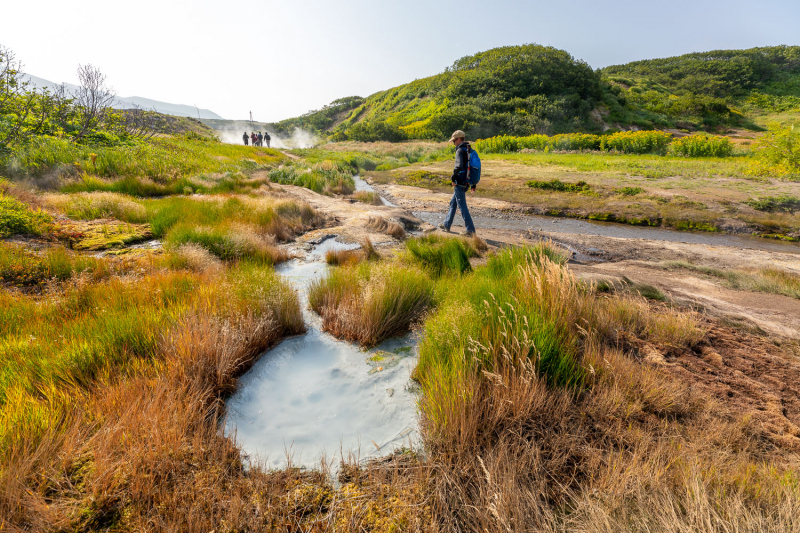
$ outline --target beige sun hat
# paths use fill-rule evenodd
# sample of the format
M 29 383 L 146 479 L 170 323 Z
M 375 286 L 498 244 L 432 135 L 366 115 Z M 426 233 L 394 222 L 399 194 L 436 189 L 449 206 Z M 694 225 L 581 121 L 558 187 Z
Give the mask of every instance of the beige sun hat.
M 451 142 L 456 139 L 461 138 L 466 138 L 466 135 L 464 131 L 460 130 L 456 130 L 452 135 L 448 142 Z

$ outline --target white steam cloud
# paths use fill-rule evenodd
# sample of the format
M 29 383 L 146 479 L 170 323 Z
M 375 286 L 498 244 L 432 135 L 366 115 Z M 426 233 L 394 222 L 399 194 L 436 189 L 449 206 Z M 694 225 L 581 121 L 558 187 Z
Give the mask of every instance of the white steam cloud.
M 310 148 L 316 145 L 319 141 L 318 137 L 312 133 L 299 128 L 295 128 L 290 138 L 280 136 L 268 128 L 254 131 L 268 132 L 271 138 L 270 145 L 273 148 L 283 149 Z M 243 131 L 236 130 L 233 127 L 222 130 L 215 130 L 221 141 L 228 144 L 243 144 Z M 248 135 L 254 130 L 247 130 Z

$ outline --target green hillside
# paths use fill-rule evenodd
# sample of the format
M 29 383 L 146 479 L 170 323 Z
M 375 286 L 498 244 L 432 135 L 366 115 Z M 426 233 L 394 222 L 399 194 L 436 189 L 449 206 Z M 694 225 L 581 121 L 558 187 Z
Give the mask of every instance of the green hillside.
M 656 125 L 679 125 L 686 121 L 687 125 L 713 127 L 719 124 L 743 122 L 765 115 L 790 112 L 800 113 L 800 47 L 778 46 L 738 50 L 722 50 L 684 55 L 670 58 L 646 60 L 606 68 L 601 71 L 604 79 L 624 109 L 614 109 L 619 120 L 631 119 L 625 112 L 634 112 Z
M 331 128 L 335 138 L 361 140 L 401 140 L 405 138 L 439 139 L 456 129 L 465 129 L 472 135 L 489 136 L 501 133 L 523 134 L 591 129 L 590 113 L 602 97 L 600 77 L 584 62 L 575 59 L 566 52 L 551 47 L 526 45 L 498 48 L 460 59 L 442 73 L 375 94 L 351 109 L 345 117 Z M 283 122 L 277 126 L 290 122 L 307 127 L 320 118 L 317 113 Z
M 274 124 L 278 132 L 300 127 L 327 134 L 334 140 L 354 140 L 361 141 L 419 139 L 441 139 L 456 129 L 464 129 L 472 139 L 501 134 L 528 135 L 537 133 L 594 132 L 632 128 L 676 128 L 713 130 L 721 126 L 736 126 L 752 128 L 779 114 L 800 115 L 800 47 L 784 46 L 735 51 L 713 51 L 663 59 L 647 60 L 596 70 L 562 50 L 532 44 L 497 48 L 460 59 L 442 73 L 371 95 L 367 98 L 351 97 L 338 100 L 320 110 Z

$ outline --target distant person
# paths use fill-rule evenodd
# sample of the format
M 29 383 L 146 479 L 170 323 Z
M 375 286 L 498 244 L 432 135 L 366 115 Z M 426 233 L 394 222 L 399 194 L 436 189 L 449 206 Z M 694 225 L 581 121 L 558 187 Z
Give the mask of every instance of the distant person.
M 249 138 L 247 133 L 245 131 L 242 138 L 243 138 L 244 145 L 247 146 L 248 144 L 248 140 Z
M 452 185 L 454 188 L 454 193 L 450 202 L 449 211 L 445 220 L 439 227 L 445 231 L 450 233 L 450 228 L 453 223 L 457 207 L 460 210 L 467 230 L 467 235 L 471 236 L 475 234 L 475 228 L 468 209 L 466 199 L 466 192 L 469 188 L 473 193 L 477 187 L 471 184 L 467 174 L 469 158 L 471 149 L 470 144 L 465 141 L 466 134 L 462 130 L 457 130 L 452 135 L 449 142 L 453 142 L 456 148 L 454 173 L 451 178 Z
M 270 144 L 271 138 L 267 131 L 264 134 L 264 139 L 268 148 L 270 148 Z
M 258 145 L 259 147 L 263 146 L 263 136 L 261 132 L 258 132 L 257 139 Z
M 256 146 L 257 137 L 254 131 L 251 134 L 251 142 L 253 146 Z

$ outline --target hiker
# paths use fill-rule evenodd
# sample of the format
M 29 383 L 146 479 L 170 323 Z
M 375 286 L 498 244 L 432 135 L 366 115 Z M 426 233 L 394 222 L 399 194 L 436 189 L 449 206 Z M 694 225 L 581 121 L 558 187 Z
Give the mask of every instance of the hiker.
M 455 161 L 455 166 L 451 181 L 454 188 L 454 193 L 450 202 L 449 211 L 445 220 L 439 227 L 448 233 L 454 219 L 457 207 L 460 211 L 467 230 L 466 236 L 471 236 L 475 234 L 475 228 L 467 206 L 466 197 L 467 190 L 475 191 L 477 180 L 471 180 L 468 176 L 468 167 L 472 150 L 469 143 L 465 141 L 466 134 L 460 130 L 456 130 L 448 142 L 453 142 L 456 148 Z
M 248 136 L 246 132 L 245 131 L 242 138 L 243 138 L 244 145 L 247 146 L 248 144 Z
M 264 138 L 267 148 L 270 148 L 270 144 L 271 138 L 267 131 L 266 133 L 265 131 Z
M 251 136 L 251 142 L 253 146 L 257 146 L 256 145 L 257 138 L 255 132 L 252 132 L 250 138 Z
M 263 136 L 261 132 L 258 132 L 257 137 L 258 146 L 260 147 L 263 146 Z

